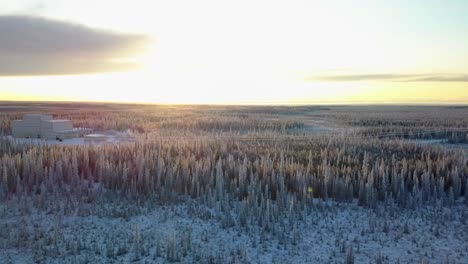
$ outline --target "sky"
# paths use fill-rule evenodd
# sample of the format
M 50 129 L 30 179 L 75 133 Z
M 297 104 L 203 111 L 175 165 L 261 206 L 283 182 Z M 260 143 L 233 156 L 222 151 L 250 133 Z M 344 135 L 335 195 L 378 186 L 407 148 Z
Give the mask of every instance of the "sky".
M 0 100 L 95 101 L 200 104 L 330 104 L 353 103 L 468 104 L 468 0 L 415 0 L 411 1 L 355 0 L 292 0 L 284 1 L 238 0 L 234 1 L 214 0 L 173 0 L 169 1 L 149 0 L 79 0 L 0 0 Z

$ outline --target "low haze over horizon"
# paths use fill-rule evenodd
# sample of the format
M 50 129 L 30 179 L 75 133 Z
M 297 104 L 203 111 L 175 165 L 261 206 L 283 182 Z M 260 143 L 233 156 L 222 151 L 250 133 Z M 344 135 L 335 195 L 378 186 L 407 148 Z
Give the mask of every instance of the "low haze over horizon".
M 370 104 L 393 103 L 428 104 L 468 104 L 468 1 L 457 0 L 376 1 L 372 0 L 352 1 L 337 0 L 323 1 L 219 1 L 211 0 L 189 1 L 119 1 L 103 0 L 99 1 L 19 0 L 0 4 L 0 100 L 51 101 L 87 101 L 201 104 Z

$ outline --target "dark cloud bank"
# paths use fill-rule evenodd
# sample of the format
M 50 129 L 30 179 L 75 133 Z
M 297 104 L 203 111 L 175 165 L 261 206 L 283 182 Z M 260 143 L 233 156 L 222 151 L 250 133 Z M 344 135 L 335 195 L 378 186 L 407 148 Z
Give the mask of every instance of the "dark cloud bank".
M 408 82 L 468 82 L 468 74 L 437 74 L 432 74 L 367 74 L 345 75 L 336 75 L 314 76 L 308 76 L 304 79 L 307 81 L 374 81 L 378 80 L 383 81 Z
M 0 16 L 0 76 L 77 74 L 131 70 L 139 65 L 134 63 L 118 61 L 120 58 L 133 56 L 143 52 L 150 39 L 146 35 L 130 34 L 125 34 L 95 29 L 76 24 L 60 21 L 28 16 Z

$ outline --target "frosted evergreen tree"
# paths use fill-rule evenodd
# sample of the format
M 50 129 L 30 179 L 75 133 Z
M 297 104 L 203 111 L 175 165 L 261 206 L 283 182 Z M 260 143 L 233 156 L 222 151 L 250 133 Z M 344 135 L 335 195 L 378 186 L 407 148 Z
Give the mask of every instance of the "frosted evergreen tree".
M 465 186 L 464 195 L 466 204 L 468 205 L 468 178 L 466 178 L 465 181 Z
M 224 175 L 221 160 L 218 160 L 217 164 L 216 165 L 216 199 L 218 200 L 222 200 L 224 196 Z

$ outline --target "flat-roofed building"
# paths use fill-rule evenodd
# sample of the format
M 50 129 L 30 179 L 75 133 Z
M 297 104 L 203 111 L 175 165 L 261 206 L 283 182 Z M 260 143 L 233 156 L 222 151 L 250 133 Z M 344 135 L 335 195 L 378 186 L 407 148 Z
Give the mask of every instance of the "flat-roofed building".
M 23 120 L 14 120 L 12 123 L 12 133 L 14 137 L 23 138 L 31 138 L 54 139 L 65 139 L 77 137 L 85 134 L 90 132 L 90 129 L 80 129 L 74 128 L 72 122 L 69 120 L 53 120 L 52 116 L 48 115 L 34 114 L 30 114 L 24 116 Z

